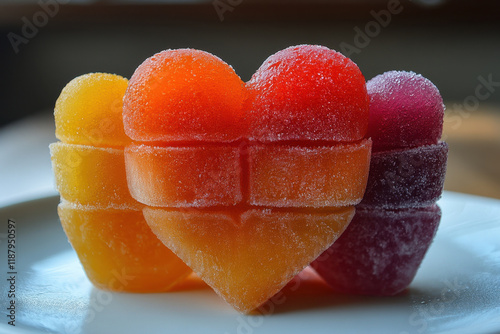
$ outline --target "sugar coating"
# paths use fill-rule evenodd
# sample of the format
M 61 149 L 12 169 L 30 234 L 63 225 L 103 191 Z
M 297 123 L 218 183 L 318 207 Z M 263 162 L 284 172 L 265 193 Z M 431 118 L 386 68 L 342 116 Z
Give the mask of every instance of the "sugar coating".
M 273 207 L 330 207 L 349 206 L 358 204 L 363 197 L 368 176 L 371 148 L 371 140 L 362 140 L 361 142 L 349 144 L 340 144 L 331 146 L 303 147 L 284 145 L 268 145 L 250 146 L 248 151 L 249 165 L 249 205 Z
M 354 214 L 354 207 L 344 208 L 326 213 L 285 212 L 269 210 L 252 210 L 241 212 L 233 210 L 215 211 L 192 209 L 167 209 L 146 207 L 144 211 L 145 219 L 158 238 L 183 260 L 226 301 L 239 311 L 245 313 L 252 311 L 276 293 L 290 280 L 333 243 L 344 230 Z
M 180 147 L 159 147 L 139 144 L 128 146 L 125 150 L 126 174 L 131 195 L 140 202 L 151 206 L 174 207 L 188 207 L 231 206 L 242 201 L 240 154 L 238 147 L 216 145 L 212 146 Z
M 225 300 L 238 310 L 245 313 L 254 309 L 280 290 L 286 283 L 331 244 L 346 227 L 353 215 L 352 205 L 360 201 L 365 187 L 369 165 L 371 142 L 363 139 L 367 129 L 369 100 L 364 77 L 355 64 L 337 52 L 319 46 L 298 46 L 280 52 L 268 59 L 245 87 L 229 66 L 208 53 L 192 50 L 167 50 L 148 59 L 134 72 L 124 98 L 124 124 L 126 133 L 137 142 L 125 148 L 125 161 L 129 188 L 134 198 L 146 205 L 143 212 L 149 225 L 158 238 L 184 261 Z
M 98 288 L 116 291 L 139 292 L 159 292 L 166 291 L 190 274 L 191 270 L 174 254 L 157 239 L 144 220 L 142 213 L 143 206 L 131 197 L 128 188 L 123 147 L 132 141 L 125 135 L 122 118 L 122 102 L 128 81 L 120 76 L 101 73 L 91 73 L 73 79 L 62 91 L 55 108 L 56 136 L 62 141 L 49 145 L 57 189 L 61 196 L 61 203 L 58 208 L 59 218 L 67 236 L 77 254 L 90 281 Z
M 398 148 L 406 148 L 437 143 L 441 136 L 442 132 L 444 112 L 444 104 L 438 89 L 432 82 L 421 75 L 413 72 L 397 71 L 390 71 L 377 76 L 367 82 L 366 86 L 370 99 L 370 117 L 367 136 L 372 138 L 374 151 L 388 150 Z
M 248 102 L 250 125 L 250 140 L 268 142 L 292 140 L 316 140 L 349 142 L 362 139 L 367 132 L 369 100 L 363 75 L 355 63 L 341 54 L 322 46 L 300 45 L 282 50 L 269 57 L 256 72 L 247 84 L 250 98 Z
M 123 127 L 122 114 L 122 100 L 129 80 L 117 75 L 104 73 L 91 73 L 74 78 L 65 86 L 56 102 L 54 113 L 56 129 L 56 137 L 63 142 L 70 143 L 104 147 L 108 146 L 119 147 L 127 144 L 131 141 L 125 134 Z
M 160 292 L 168 290 L 191 273 L 190 269 L 174 254 L 158 240 L 146 223 L 141 210 L 134 210 L 100 209 L 93 207 L 83 207 L 63 200 L 58 207 L 58 212 L 63 228 L 78 256 L 90 281 L 99 288 L 108 290 L 134 292 Z
M 368 179 L 365 194 L 359 206 L 368 206 L 389 209 L 419 207 L 431 205 L 440 198 L 444 184 L 448 151 L 448 146 L 444 141 L 437 144 L 423 146 L 411 149 L 376 152 L 372 154 Z
M 366 180 L 370 148 L 364 144 L 361 151 L 354 154 L 343 146 L 339 141 L 359 143 L 366 131 L 368 116 L 368 99 L 364 78 L 355 64 L 344 56 L 325 47 L 301 45 L 283 50 L 272 56 L 264 63 L 246 87 L 242 86 L 240 80 L 229 66 L 209 53 L 188 49 L 163 51 L 146 60 L 134 73 L 124 98 L 124 124 L 127 134 L 145 144 L 126 151 L 126 160 L 128 183 L 133 197 L 145 205 L 169 207 L 204 207 L 239 204 L 250 197 L 244 204 L 277 207 L 336 207 L 356 204 L 360 201 Z M 265 137 L 253 137 L 247 132 L 265 128 L 269 120 L 265 114 L 255 113 L 250 104 L 265 113 L 273 96 L 267 94 L 273 87 L 293 98 L 294 109 L 280 111 L 278 118 L 301 117 L 298 123 L 287 124 L 286 128 L 298 135 L 280 137 L 280 140 L 295 140 L 294 146 L 295 162 L 284 158 L 279 161 L 282 170 L 295 167 L 294 173 L 282 173 L 265 180 L 270 168 L 277 162 L 273 153 L 266 157 L 265 148 L 254 142 L 271 140 L 275 133 L 266 132 Z M 247 151 L 238 157 L 235 150 L 230 152 L 214 151 L 214 142 L 221 144 L 241 138 L 251 139 Z M 330 147 L 310 154 L 311 148 L 300 148 L 318 140 Z M 259 99 L 243 101 L 246 89 L 262 95 Z M 328 169 L 322 170 L 315 165 L 319 160 Z M 288 69 L 281 72 L 273 72 L 278 67 Z M 295 86 L 286 86 L 286 82 L 294 82 L 291 78 L 295 80 Z M 325 133 L 331 131 L 339 135 L 333 137 Z M 352 158 L 342 161 L 344 153 Z M 224 117 L 222 124 L 217 117 Z M 184 116 L 190 119 L 184 124 Z M 225 155 L 216 159 L 217 154 Z
M 243 112 L 243 103 L 246 95 L 244 84 L 229 65 L 210 53 L 191 49 L 164 50 L 147 59 L 137 68 L 131 79 L 125 95 L 123 115 L 125 131 L 132 139 L 139 141 L 195 141 L 228 142 L 237 140 L 243 136 L 246 129 Z
M 106 208 L 139 209 L 143 206 L 132 198 L 129 192 L 126 175 L 123 149 L 105 148 L 56 142 L 49 146 L 56 185 L 62 199 L 76 204 Z
M 373 295 L 394 295 L 405 289 L 412 281 L 419 267 L 421 262 L 431 243 L 438 227 L 441 215 L 441 211 L 436 204 L 425 208 L 395 210 L 369 209 L 356 209 L 356 213 L 352 221 L 340 238 L 311 265 L 328 284 L 338 291 L 346 293 Z
M 205 207 L 238 205 L 294 208 L 301 207 L 309 207 L 313 208 L 351 206 L 359 203 L 363 197 L 368 176 L 371 148 L 371 140 L 363 140 L 358 143 L 324 146 L 302 147 L 286 145 L 252 145 L 247 147 L 242 155 L 239 147 L 221 145 L 169 147 L 163 147 L 140 144 L 129 145 L 125 150 L 125 162 L 128 185 L 133 198 L 146 205 L 161 207 Z

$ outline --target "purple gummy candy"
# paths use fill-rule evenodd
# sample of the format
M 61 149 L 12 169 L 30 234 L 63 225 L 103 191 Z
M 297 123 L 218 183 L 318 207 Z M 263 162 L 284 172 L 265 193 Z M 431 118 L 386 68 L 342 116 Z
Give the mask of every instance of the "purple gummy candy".
M 336 242 L 313 262 L 312 266 L 325 281 L 337 291 L 345 293 L 372 295 L 394 295 L 404 290 L 412 281 L 433 239 L 439 224 L 441 213 L 440 209 L 436 204 L 425 208 L 394 210 L 372 209 L 357 209 L 354 218 L 346 230 Z
M 436 86 L 429 80 L 420 75 L 413 72 L 397 71 L 390 71 L 377 76 L 367 82 L 367 90 L 370 97 L 370 117 L 367 137 L 371 137 L 373 141 L 373 151 L 380 151 L 401 148 L 406 148 L 437 143 L 441 136 L 444 116 L 444 106 L 442 98 Z
M 417 207 L 424 207 L 435 203 L 441 195 L 444 183 L 448 151 L 448 146 L 444 141 L 437 144 L 424 146 L 411 149 L 379 152 L 372 153 L 369 175 L 365 195 L 358 207 L 375 207 L 389 209 L 393 209 Z

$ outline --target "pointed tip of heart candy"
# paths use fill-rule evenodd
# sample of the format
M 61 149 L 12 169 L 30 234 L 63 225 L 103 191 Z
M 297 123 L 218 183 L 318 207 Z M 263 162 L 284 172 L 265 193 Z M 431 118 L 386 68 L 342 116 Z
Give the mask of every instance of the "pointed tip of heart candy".
M 235 214 L 225 211 L 189 208 L 175 209 L 146 207 L 143 212 L 148 224 L 159 239 L 176 254 L 228 303 L 241 313 L 249 313 L 257 308 L 282 289 L 288 282 L 331 245 L 344 231 L 354 215 L 354 207 L 345 207 L 323 212 L 301 211 L 290 212 L 270 209 L 251 209 Z

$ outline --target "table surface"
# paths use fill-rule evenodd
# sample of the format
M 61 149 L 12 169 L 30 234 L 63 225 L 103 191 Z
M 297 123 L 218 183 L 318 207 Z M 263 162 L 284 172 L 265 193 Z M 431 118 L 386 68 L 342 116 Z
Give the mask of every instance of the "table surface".
M 483 106 L 479 109 L 466 114 L 460 115 L 459 109 L 448 108 L 445 118 L 443 135 L 442 139 L 446 141 L 449 145 L 448 167 L 445 182 L 445 189 L 448 190 L 496 198 L 500 198 L 500 105 Z
M 449 144 L 450 149 L 445 186 L 447 190 L 496 198 L 500 198 L 500 106 L 482 106 L 477 110 L 465 113 L 453 108 L 454 103 L 447 103 L 448 107 L 444 123 L 443 139 Z M 51 168 L 48 145 L 56 140 L 54 133 L 55 129 L 52 112 L 45 111 L 4 127 L 0 129 L 0 206 L 28 198 L 35 198 L 55 193 L 54 180 Z

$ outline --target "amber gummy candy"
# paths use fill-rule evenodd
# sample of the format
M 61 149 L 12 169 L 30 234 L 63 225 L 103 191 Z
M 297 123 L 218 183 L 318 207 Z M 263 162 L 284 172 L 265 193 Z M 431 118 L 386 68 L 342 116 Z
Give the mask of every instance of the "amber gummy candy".
M 60 219 L 67 236 L 77 254 L 90 281 L 99 288 L 118 291 L 139 292 L 165 291 L 187 276 L 192 271 L 153 235 L 143 218 L 141 204 L 133 199 L 129 192 L 125 171 L 124 146 L 131 141 L 124 133 L 121 113 L 123 96 L 128 83 L 126 79 L 116 75 L 101 73 L 91 73 L 73 79 L 62 91 L 55 108 L 56 135 L 61 141 L 50 145 L 51 158 L 57 186 L 62 201 L 58 209 Z

